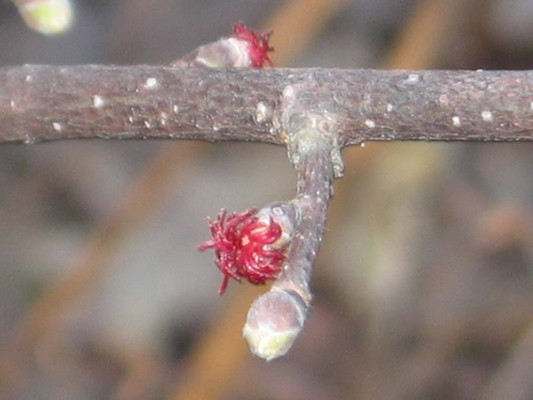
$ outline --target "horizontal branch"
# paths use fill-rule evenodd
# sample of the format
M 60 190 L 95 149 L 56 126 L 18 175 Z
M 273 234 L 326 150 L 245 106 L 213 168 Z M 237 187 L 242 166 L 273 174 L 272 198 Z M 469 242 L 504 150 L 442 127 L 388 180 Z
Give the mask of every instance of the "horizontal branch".
M 231 140 L 286 144 L 287 139 L 280 123 L 283 90 L 292 84 L 299 88 L 299 101 L 305 105 L 307 112 L 325 116 L 337 132 L 340 145 L 357 144 L 367 140 L 482 141 L 533 141 L 533 71 L 398 71 L 319 69 L 223 69 L 181 68 L 158 66 L 36 66 L 0 67 L 0 143 L 32 143 L 42 141 L 89 138 L 114 139 L 188 139 L 214 141 Z

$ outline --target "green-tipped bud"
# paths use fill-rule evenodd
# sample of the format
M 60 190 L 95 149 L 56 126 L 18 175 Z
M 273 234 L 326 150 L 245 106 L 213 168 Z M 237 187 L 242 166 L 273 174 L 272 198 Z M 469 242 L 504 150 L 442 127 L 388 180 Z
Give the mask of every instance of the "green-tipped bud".
M 291 347 L 294 341 L 300 332 L 305 321 L 305 305 L 294 296 L 287 292 L 282 290 L 275 290 L 266 293 L 258 298 L 252 305 L 248 313 L 247 320 L 243 330 L 243 336 L 247 340 L 250 350 L 257 356 L 269 361 L 284 355 Z
M 73 15 L 72 6 L 70 0 L 26 0 L 24 1 L 17 1 L 16 4 L 24 20 L 29 27 L 45 35 L 55 35 L 65 32 L 72 25 L 73 19 Z

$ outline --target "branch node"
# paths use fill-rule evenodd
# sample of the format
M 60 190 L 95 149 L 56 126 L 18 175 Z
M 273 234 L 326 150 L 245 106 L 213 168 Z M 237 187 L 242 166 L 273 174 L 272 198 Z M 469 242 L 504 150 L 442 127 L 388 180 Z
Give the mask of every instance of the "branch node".
M 303 83 L 292 85 L 288 85 L 284 88 L 281 103 L 281 126 L 287 139 L 288 158 L 295 167 L 301 161 L 301 157 L 312 153 L 328 151 L 332 162 L 334 178 L 339 178 L 343 176 L 344 165 L 341 155 L 341 146 L 339 142 L 338 133 L 340 129 L 337 116 L 327 110 L 319 110 L 320 112 L 313 111 L 311 106 L 300 100 L 299 94 L 304 90 L 311 90 L 307 80 Z

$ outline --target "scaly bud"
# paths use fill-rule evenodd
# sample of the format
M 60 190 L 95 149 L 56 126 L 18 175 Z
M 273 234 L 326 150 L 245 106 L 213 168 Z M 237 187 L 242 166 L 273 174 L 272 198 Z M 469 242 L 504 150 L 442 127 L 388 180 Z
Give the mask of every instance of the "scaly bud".
M 53 35 L 65 32 L 71 25 L 73 21 L 73 15 L 72 6 L 70 0 L 19 0 L 14 2 L 18 8 L 21 15 L 28 26 L 42 34 L 47 35 Z
M 247 340 L 250 350 L 257 356 L 269 361 L 279 357 L 285 355 L 292 345 L 304 325 L 306 313 L 304 304 L 295 296 L 284 290 L 271 290 L 258 298 L 252 305 L 248 313 L 246 323 L 243 329 L 243 337 Z
M 182 58 L 172 63 L 172 66 L 182 67 L 201 66 L 211 68 L 220 68 L 229 67 L 244 68 L 248 67 L 261 68 L 266 64 L 273 65 L 267 53 L 274 50 L 268 43 L 271 32 L 261 34 L 247 28 L 242 23 L 232 25 L 234 33 L 231 37 L 222 38 L 215 42 L 204 45 Z

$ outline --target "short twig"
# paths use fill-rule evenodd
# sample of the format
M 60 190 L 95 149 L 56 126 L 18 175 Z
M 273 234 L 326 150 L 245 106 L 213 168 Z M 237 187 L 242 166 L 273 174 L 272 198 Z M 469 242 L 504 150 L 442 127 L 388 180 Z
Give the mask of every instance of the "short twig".
M 286 86 L 283 92 L 281 124 L 286 127 L 289 155 L 296 171 L 298 180 L 297 195 L 292 202 L 298 212 L 297 222 L 283 272 L 275 282 L 269 292 L 261 296 L 254 302 L 249 311 L 243 334 L 255 354 L 268 360 L 281 356 L 289 350 L 305 322 L 312 298 L 309 286 L 314 261 L 323 236 L 331 190 L 331 183 L 335 175 L 340 176 L 342 172 L 342 163 L 340 159 L 334 120 L 308 111 L 308 107 L 300 97 L 302 85 Z

